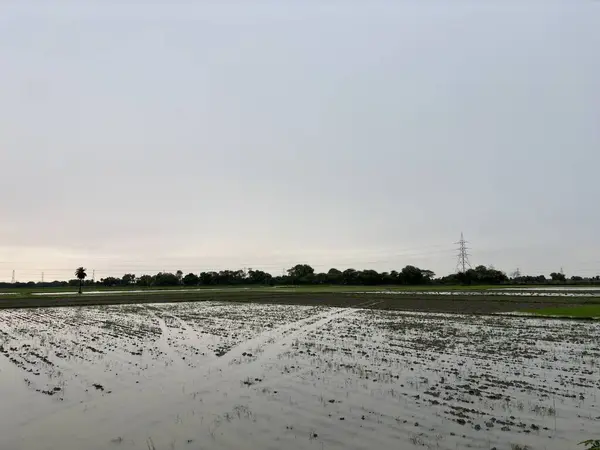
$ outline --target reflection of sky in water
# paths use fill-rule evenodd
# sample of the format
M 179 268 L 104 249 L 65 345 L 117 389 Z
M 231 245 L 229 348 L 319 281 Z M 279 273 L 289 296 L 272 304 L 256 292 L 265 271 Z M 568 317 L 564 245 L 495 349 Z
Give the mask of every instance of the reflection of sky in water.
M 0 342 L 10 358 L 0 355 L 1 435 L 1 448 L 46 448 L 105 450 L 117 437 L 120 449 L 136 450 L 151 437 L 157 448 L 191 448 L 189 441 L 211 440 L 211 448 L 273 448 L 272 442 L 285 441 L 280 448 L 303 450 L 312 432 L 337 444 L 327 448 L 361 449 L 377 438 L 381 448 L 408 448 L 411 436 L 418 436 L 433 449 L 490 448 L 506 441 L 551 450 L 570 448 L 574 436 L 581 440 L 593 437 L 596 409 L 599 323 L 545 320 L 541 319 L 296 306 L 207 302 L 193 303 L 51 308 L 0 311 Z M 487 430 L 486 421 L 493 418 L 508 424 L 498 423 Z M 526 437 L 519 424 L 534 431 Z M 459 416 L 473 423 L 459 425 Z M 43 391 L 61 390 L 49 397 Z M 361 432 L 349 435 L 349 427 Z

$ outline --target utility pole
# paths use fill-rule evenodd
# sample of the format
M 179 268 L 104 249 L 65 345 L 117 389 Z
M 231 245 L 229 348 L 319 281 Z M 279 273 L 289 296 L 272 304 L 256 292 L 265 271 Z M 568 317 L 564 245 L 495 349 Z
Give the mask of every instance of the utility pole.
M 13 285 L 16 281 L 15 274 L 15 270 L 13 269 L 12 273 L 12 277 L 11 282 Z
M 41 282 L 44 283 L 44 272 L 42 272 L 41 275 Z
M 93 269 L 92 274 L 92 283 L 95 283 L 95 269 Z
M 470 254 L 468 252 L 469 248 L 467 247 L 468 241 L 465 240 L 462 231 L 461 234 L 461 238 L 458 242 L 454 243 L 459 246 L 458 249 L 458 258 L 456 271 L 460 273 L 466 273 L 467 267 L 472 268 L 470 264 L 469 259 Z

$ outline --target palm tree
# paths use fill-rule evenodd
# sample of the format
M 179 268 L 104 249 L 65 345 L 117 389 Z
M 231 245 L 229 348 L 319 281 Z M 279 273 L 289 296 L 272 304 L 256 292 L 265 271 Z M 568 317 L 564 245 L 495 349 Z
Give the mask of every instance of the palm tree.
M 76 269 L 75 274 L 76 276 L 79 280 L 79 294 L 82 294 L 82 287 L 83 281 L 87 276 L 86 270 L 84 267 L 80 267 Z

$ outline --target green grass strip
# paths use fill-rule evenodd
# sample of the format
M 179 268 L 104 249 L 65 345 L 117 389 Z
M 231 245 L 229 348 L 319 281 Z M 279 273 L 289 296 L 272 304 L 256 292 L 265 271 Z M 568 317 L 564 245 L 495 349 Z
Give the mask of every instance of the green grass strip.
M 596 304 L 588 304 L 586 305 L 578 305 L 570 306 L 552 307 L 527 311 L 537 315 L 550 316 L 572 317 L 585 318 L 600 318 L 600 305 Z

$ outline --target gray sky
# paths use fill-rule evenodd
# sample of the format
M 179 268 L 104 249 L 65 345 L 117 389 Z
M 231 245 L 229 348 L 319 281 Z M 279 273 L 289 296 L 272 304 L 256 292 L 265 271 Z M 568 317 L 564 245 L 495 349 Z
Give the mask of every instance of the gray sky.
M 18 280 L 67 278 L 78 265 L 96 269 L 97 277 L 124 273 L 252 267 L 277 273 L 299 261 L 325 271 L 330 267 L 387 270 L 414 264 L 445 275 L 456 268 L 455 243 L 463 230 L 472 247 L 472 263 L 546 274 L 563 266 L 566 273 L 600 274 L 600 181 L 600 2 L 583 0 L 547 1 L 476 0 L 302 1 L 67 1 L 9 1 L 0 3 L 0 280 L 8 280 L 15 268 Z

